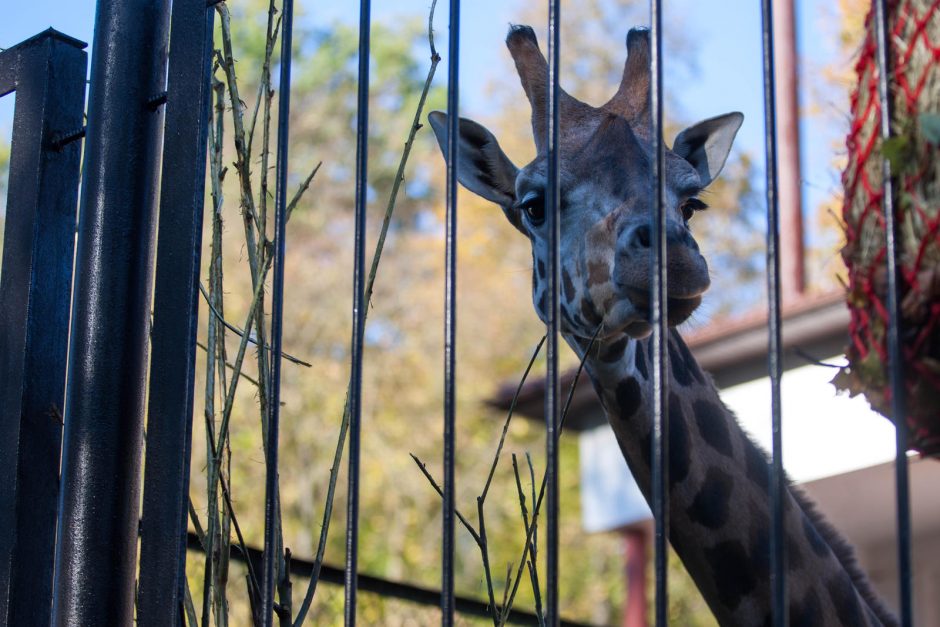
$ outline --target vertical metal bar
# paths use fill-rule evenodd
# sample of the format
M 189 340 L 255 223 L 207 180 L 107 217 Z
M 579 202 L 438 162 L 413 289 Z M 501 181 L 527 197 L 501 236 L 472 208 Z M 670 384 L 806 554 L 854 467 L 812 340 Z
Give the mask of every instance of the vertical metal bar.
M 265 627 L 271 627 L 273 623 L 274 594 L 277 583 L 277 565 L 280 558 L 280 513 L 278 509 L 278 474 L 279 422 L 284 283 L 284 265 L 286 246 L 286 193 L 288 164 L 292 39 L 293 0 L 283 0 L 281 10 L 281 37 L 276 167 L 275 225 L 272 294 L 271 345 L 270 379 L 268 383 L 269 399 L 267 407 L 266 476 L 265 489 L 265 524 L 262 587 L 262 620 Z
M 56 139 L 81 128 L 87 58 L 83 44 L 50 29 L 0 53 L 0 94 L 16 91 L 0 291 L 0 546 L 0 625 L 49 625 L 56 520 L 70 294 L 81 146 L 80 141 L 57 147 Z
M 547 362 L 547 383 L 545 395 L 547 510 L 546 624 L 552 626 L 559 625 L 558 580 L 559 545 L 558 514 L 559 510 L 558 473 L 558 444 L 560 428 L 560 389 L 558 365 L 559 335 L 559 308 L 558 287 L 560 283 L 560 166 L 559 145 L 560 123 L 560 0 L 549 0 L 548 39 L 548 60 L 547 139 L 546 143 L 548 162 L 545 202 L 548 214 L 549 248 L 547 291 L 548 295 L 546 356 Z
M 907 455 L 908 435 L 904 362 L 900 344 L 900 283 L 898 257 L 899 253 L 896 233 L 897 223 L 894 186 L 889 159 L 883 159 L 883 186 L 882 191 L 885 231 L 887 286 L 886 303 L 889 315 L 888 341 L 892 412 L 896 430 L 896 456 L 895 461 L 896 481 L 897 545 L 901 623 L 905 627 L 913 624 L 910 499 Z M 892 135 L 892 103 L 889 83 L 891 74 L 888 16 L 884 0 L 875 0 L 874 5 L 878 68 L 878 87 L 880 103 L 880 124 L 882 140 L 887 141 Z
M 444 371 L 445 379 L 444 402 L 443 450 L 444 480 L 442 554 L 442 583 L 441 596 L 442 626 L 454 625 L 454 545 L 455 523 L 454 517 L 455 501 L 455 385 L 456 363 L 456 309 L 457 183 L 459 132 L 459 44 L 460 0 L 451 0 L 449 10 L 448 83 L 448 117 L 446 187 L 447 200 L 445 266 L 446 272 L 445 287 Z
M 762 0 L 762 30 L 766 165 L 767 235 L 766 261 L 767 265 L 768 313 L 769 340 L 768 367 L 771 384 L 772 438 L 772 457 L 770 463 L 770 483 L 769 490 L 771 521 L 770 563 L 771 569 L 771 589 L 774 626 L 783 627 L 789 624 L 788 615 L 786 568 L 786 556 L 784 539 L 783 500 L 786 490 L 782 461 L 781 395 L 780 387 L 782 369 L 781 352 L 781 338 L 779 232 L 780 217 L 778 204 L 776 114 L 776 107 L 772 0 Z
M 66 399 L 60 506 L 55 566 L 53 621 L 60 625 L 132 624 L 134 617 L 136 558 L 140 492 L 140 464 L 151 302 L 152 248 L 163 118 L 162 108 L 150 105 L 154 96 L 164 91 L 169 3 L 146 0 L 98 0 L 93 50 L 83 185 L 81 196 Z
M 669 442 L 668 389 L 668 357 L 666 243 L 667 218 L 665 192 L 665 152 L 663 138 L 662 6 L 660 0 L 650 0 L 651 24 L 651 131 L 653 151 L 652 174 L 654 184 L 651 246 L 652 334 L 651 340 L 653 349 L 652 370 L 653 422 L 652 427 L 652 509 L 654 518 L 655 614 L 657 626 L 665 626 L 668 622 L 667 610 L 668 598 L 668 573 L 667 566 L 669 521 L 668 500 Z
M 172 6 L 165 128 L 151 341 L 151 367 L 141 528 L 137 620 L 141 627 L 181 625 L 185 575 L 187 519 L 198 307 L 198 285 L 201 259 L 206 153 L 211 90 L 209 80 L 211 70 L 214 10 L 206 6 L 205 0 L 177 0 Z
M 365 311 L 368 304 L 364 303 L 365 263 L 365 240 L 367 191 L 369 87 L 370 38 L 371 30 L 371 0 L 360 0 L 356 168 L 355 231 L 351 358 L 350 420 L 349 427 L 349 457 L 347 503 L 345 584 L 345 602 L 344 619 L 347 626 L 355 626 L 356 619 L 359 506 L 360 446 L 362 379 L 362 357 Z

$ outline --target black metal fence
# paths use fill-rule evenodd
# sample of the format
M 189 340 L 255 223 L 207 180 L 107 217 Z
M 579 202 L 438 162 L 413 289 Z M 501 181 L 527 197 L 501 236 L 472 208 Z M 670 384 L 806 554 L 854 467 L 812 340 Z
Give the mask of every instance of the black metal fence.
M 0 620 L 6 625 L 181 624 L 214 0 L 178 0 L 172 5 L 135 0 L 99 0 L 86 127 L 84 126 L 85 45 L 51 30 L 0 53 L 0 96 L 17 90 L 0 295 Z M 347 551 L 343 577 L 347 625 L 356 622 L 357 587 L 424 603 L 439 601 L 444 624 L 452 624 L 455 611 L 487 614 L 484 604 L 454 596 L 454 475 L 457 130 L 459 0 L 451 0 L 448 87 L 444 459 L 442 585 L 438 592 L 360 576 L 357 571 L 370 1 L 361 2 Z M 656 624 L 667 624 L 668 419 L 661 1 L 651 0 L 653 142 L 656 220 L 653 220 L 653 508 L 655 522 Z M 781 332 L 771 0 L 763 0 L 765 134 L 767 147 L 767 244 L 770 343 L 767 363 L 772 381 L 771 558 L 775 625 L 788 625 L 782 500 L 785 491 L 780 428 Z M 546 396 L 547 506 L 546 624 L 558 624 L 559 0 L 549 0 L 548 185 L 546 194 L 552 247 Z M 272 625 L 274 608 L 276 486 L 289 90 L 279 100 L 265 551 L 242 557 L 257 561 L 262 572 L 262 623 Z M 897 421 L 897 512 L 902 624 L 912 624 L 909 497 L 904 419 Z M 898 345 L 897 257 L 889 161 L 884 161 L 894 416 L 905 416 Z M 285 0 L 282 9 L 281 86 L 290 84 L 292 0 Z M 139 520 L 145 380 L 149 344 L 150 371 L 146 467 Z M 876 1 L 879 59 L 887 67 L 884 0 Z M 882 132 L 890 136 L 891 111 L 885 71 L 881 71 Z M 85 136 L 84 176 L 73 272 L 81 138 Z M 299 559 L 291 563 L 296 573 L 309 575 L 314 566 Z M 339 583 L 340 573 L 325 568 L 322 577 Z M 537 617 L 517 612 L 510 618 L 533 623 Z M 155 220 L 160 220 L 153 264 Z

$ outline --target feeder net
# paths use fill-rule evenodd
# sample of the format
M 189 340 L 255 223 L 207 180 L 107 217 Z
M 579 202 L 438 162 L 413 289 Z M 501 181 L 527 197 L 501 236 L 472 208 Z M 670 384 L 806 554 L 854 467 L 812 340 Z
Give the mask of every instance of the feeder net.
M 843 176 L 845 194 L 843 210 L 846 244 L 842 254 L 848 270 L 847 302 L 851 315 L 847 364 L 833 382 L 853 395 L 863 393 L 874 409 L 889 417 L 892 394 L 888 371 L 885 241 L 883 212 L 882 159 L 889 158 L 895 182 L 901 311 L 901 344 L 911 448 L 930 456 L 940 456 L 940 153 L 940 0 L 889 1 L 890 85 L 893 110 L 892 139 L 882 142 L 874 17 L 871 11 L 866 21 L 866 35 L 856 67 L 859 82 L 851 100 L 852 123 L 847 140 L 848 164 Z

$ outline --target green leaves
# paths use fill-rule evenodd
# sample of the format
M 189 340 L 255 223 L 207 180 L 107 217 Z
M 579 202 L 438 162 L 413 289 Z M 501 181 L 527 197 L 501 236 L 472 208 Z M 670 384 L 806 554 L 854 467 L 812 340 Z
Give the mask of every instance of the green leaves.
M 936 147 L 940 145 L 940 114 L 924 112 L 918 116 L 918 120 L 922 135 L 926 141 Z
M 905 165 L 910 162 L 912 147 L 909 138 L 905 136 L 895 136 L 884 141 L 881 146 L 882 155 L 889 160 L 893 174 L 903 170 Z

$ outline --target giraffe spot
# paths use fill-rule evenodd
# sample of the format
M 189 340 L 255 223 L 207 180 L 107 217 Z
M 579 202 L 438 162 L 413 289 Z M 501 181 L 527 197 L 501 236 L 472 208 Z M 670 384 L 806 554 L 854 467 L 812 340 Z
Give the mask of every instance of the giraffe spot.
M 746 551 L 739 541 L 721 541 L 713 546 L 704 550 L 705 559 L 709 563 L 717 589 L 717 594 L 720 602 L 727 608 L 732 611 L 736 609 L 744 597 L 753 591 L 756 581 L 753 566 Z
M 639 373 L 643 379 L 647 380 L 649 377 L 646 361 L 643 350 L 641 349 L 635 351 L 636 355 L 635 361 L 637 369 Z
M 597 262 L 588 262 L 588 286 L 590 287 L 607 283 L 610 279 L 609 267 L 607 263 L 603 261 Z
M 679 397 L 672 392 L 669 397 L 669 413 L 670 417 L 669 424 L 669 478 L 671 487 L 685 480 L 689 473 L 691 464 L 691 455 L 688 431 L 688 424 Z
M 548 304 L 548 290 L 543 290 L 538 298 L 537 307 L 539 311 L 543 316 L 547 318 Z
M 566 305 L 562 305 L 560 309 L 561 309 L 561 315 L 563 320 L 569 327 L 574 328 L 578 326 L 578 322 L 576 314 L 571 313 Z
M 803 552 L 800 544 L 795 536 L 791 534 L 787 534 L 787 559 L 788 569 L 793 570 L 798 570 L 803 568 L 804 564 Z
M 546 273 L 546 269 L 545 264 L 542 259 L 537 259 L 537 263 L 536 265 L 539 279 L 544 280 Z
M 594 326 L 599 325 L 602 320 L 595 308 L 590 298 L 583 298 L 581 301 L 581 314 L 588 323 Z
M 815 554 L 821 557 L 825 557 L 829 551 L 829 546 L 817 530 L 808 516 L 804 514 L 802 518 L 804 534 L 808 541 L 811 548 Z
M 640 447 L 641 453 L 643 457 L 643 460 L 647 468 L 651 468 L 652 464 L 652 431 L 650 430 L 641 438 Z
M 717 529 L 721 527 L 727 522 L 730 508 L 730 497 L 733 485 L 732 478 L 729 474 L 717 468 L 713 467 L 708 470 L 705 480 L 691 505 L 687 508 L 686 512 L 690 520 L 710 529 Z
M 841 624 L 846 625 L 863 625 L 863 618 L 861 608 L 861 599 L 849 575 L 845 572 L 841 572 L 827 582 L 826 586 L 828 590 L 834 607 Z
M 674 343 L 670 341 L 668 344 L 668 348 L 670 363 L 670 370 L 675 381 L 681 386 L 686 387 L 692 384 L 694 380 L 684 360 L 680 356 Z
M 615 363 L 621 360 L 629 340 L 629 336 L 623 335 L 620 339 L 601 348 L 599 357 L 602 362 L 609 363 Z
M 630 377 L 622 380 L 618 383 L 615 392 L 615 401 L 622 420 L 626 420 L 633 416 L 639 408 L 642 400 L 642 393 L 639 384 L 635 378 Z
M 698 383 L 702 385 L 706 383 L 705 378 L 694 357 L 685 342 L 674 329 L 672 332 L 673 338 L 689 373 L 693 376 Z
M 575 288 L 570 276 L 566 269 L 562 269 L 562 277 L 563 287 L 565 299 L 569 302 L 573 301 L 575 296 Z
M 798 602 L 792 600 L 789 610 L 789 625 L 793 627 L 814 627 L 823 625 L 822 618 L 822 610 L 819 598 L 815 590 L 810 589 L 804 597 Z M 848 623 L 851 624 L 861 624 L 859 623 Z
M 770 479 L 767 456 L 749 439 L 745 439 L 745 457 L 747 476 L 764 494 L 768 492 Z
M 699 399 L 693 402 L 692 407 L 693 415 L 698 427 L 700 434 L 707 444 L 723 455 L 730 457 L 732 453 L 732 443 L 725 411 L 715 403 Z
M 751 533 L 750 548 L 752 564 L 755 572 L 761 577 L 762 582 L 767 582 L 769 578 L 770 566 L 770 522 L 768 514 L 762 510 L 758 510 L 751 513 Z

